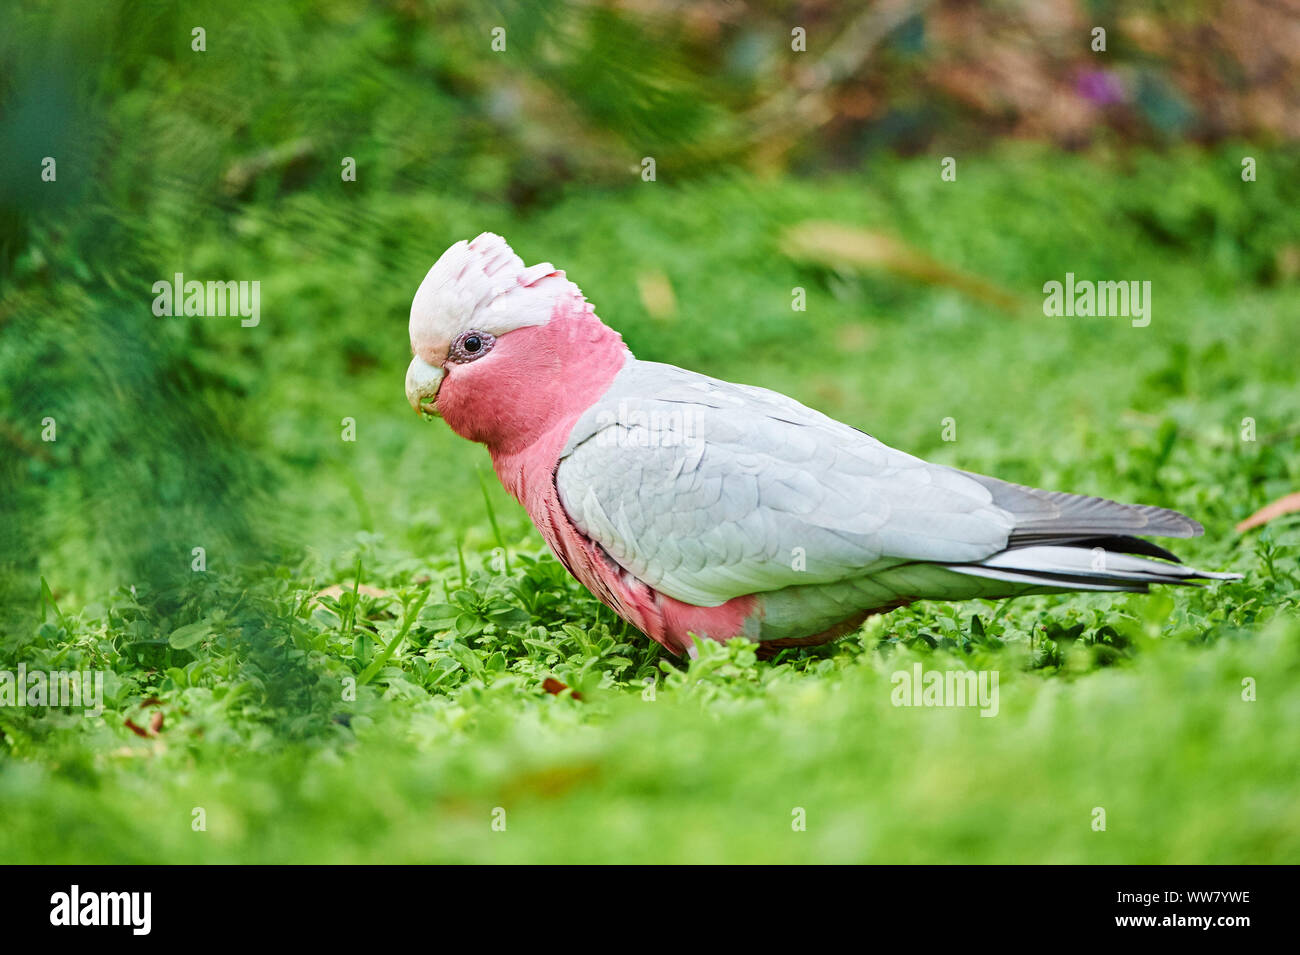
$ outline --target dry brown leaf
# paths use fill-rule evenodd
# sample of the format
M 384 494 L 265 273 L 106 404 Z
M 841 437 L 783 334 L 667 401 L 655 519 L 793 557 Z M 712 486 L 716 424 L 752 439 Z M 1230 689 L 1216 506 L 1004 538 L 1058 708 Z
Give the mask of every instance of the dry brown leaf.
M 792 260 L 830 268 L 856 270 L 879 269 L 927 284 L 947 286 L 997 307 L 1012 311 L 1019 309 L 1022 303 L 1015 295 L 979 277 L 947 266 L 901 240 L 885 233 L 827 221 L 806 221 L 787 230 L 782 238 L 782 252 Z
M 568 685 L 552 677 L 548 677 L 543 682 L 542 686 L 545 691 L 553 695 L 557 695 L 569 688 Z M 577 691 L 572 691 L 572 697 L 576 700 L 582 700 L 582 694 Z
M 1285 496 L 1265 506 L 1238 524 L 1235 529 L 1240 533 L 1253 529 L 1288 513 L 1300 512 L 1300 491 Z

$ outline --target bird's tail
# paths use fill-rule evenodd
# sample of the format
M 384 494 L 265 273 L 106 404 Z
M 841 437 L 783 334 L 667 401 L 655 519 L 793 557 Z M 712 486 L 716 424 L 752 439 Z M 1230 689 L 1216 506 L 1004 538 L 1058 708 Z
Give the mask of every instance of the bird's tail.
M 1005 581 L 1017 590 L 1027 585 L 1046 590 L 1075 591 L 1118 591 L 1147 592 L 1150 584 L 1187 585 L 1203 580 L 1240 580 L 1239 574 L 1204 571 L 1163 560 L 1110 550 L 1102 546 L 1030 545 L 1010 548 L 979 562 L 942 565 L 951 571 L 990 580 Z
M 1075 591 L 1084 590 L 1148 592 L 1149 584 L 1192 584 L 1201 580 L 1236 580 L 1241 575 L 1203 571 L 1181 565 L 1174 553 L 1137 535 L 1186 538 L 1203 534 L 1202 525 L 1180 513 L 1156 506 L 1124 504 L 1102 498 L 1047 491 L 968 472 L 961 472 L 987 487 L 995 504 L 1010 513 L 1016 522 L 1004 550 L 978 562 L 942 565 L 959 573 L 1008 584 L 1008 593 L 1023 593 L 1027 585 L 1039 590 Z

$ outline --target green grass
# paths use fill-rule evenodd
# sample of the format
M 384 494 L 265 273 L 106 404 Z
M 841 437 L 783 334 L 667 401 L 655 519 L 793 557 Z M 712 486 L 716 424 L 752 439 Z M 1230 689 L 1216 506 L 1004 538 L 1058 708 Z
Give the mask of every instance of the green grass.
M 940 183 L 933 160 L 883 161 L 866 174 L 819 181 L 717 179 L 570 196 L 528 214 L 448 194 L 370 195 L 341 205 L 316 189 L 198 221 L 159 215 L 151 240 L 161 272 L 261 277 L 265 316 L 259 329 L 168 325 L 166 346 L 206 374 L 235 383 L 208 407 L 251 466 L 249 512 L 275 546 L 248 551 L 213 540 L 205 573 L 190 573 L 188 512 L 159 510 L 154 526 L 181 573 L 153 580 L 112 559 L 122 540 L 77 520 L 95 487 L 68 489 L 43 470 L 49 509 L 31 524 L 39 571 L 17 581 L 37 618 L 2 635 L 0 668 L 102 667 L 112 672 L 104 717 L 0 708 L 0 858 L 8 862 L 493 861 L 1298 862 L 1300 813 L 1293 795 L 1300 720 L 1299 528 L 1293 516 L 1242 537 L 1232 525 L 1268 501 L 1300 488 L 1295 360 L 1296 285 L 1276 256 L 1294 242 L 1295 159 L 1266 156 L 1260 183 L 1240 183 L 1234 151 L 1131 156 L 1125 163 L 1010 149 L 963 164 L 959 183 Z M 917 606 L 876 619 L 836 645 L 758 663 L 746 645 L 707 646 L 689 666 L 666 656 L 571 581 L 487 470 L 486 453 L 412 414 L 402 395 L 406 309 L 418 280 L 447 243 L 485 229 L 501 230 L 529 262 L 548 258 L 564 268 L 640 356 L 779 389 L 917 455 L 1022 482 L 1179 508 L 1203 521 L 1208 534 L 1175 548 L 1190 564 L 1244 573 L 1243 582 L 1143 596 L 1069 596 Z M 783 228 L 819 217 L 894 233 L 931 256 L 1008 288 L 1027 304 L 1007 312 L 887 272 L 843 273 L 793 262 L 780 252 Z M 1065 274 L 1154 282 L 1154 321 L 1142 330 L 1115 319 L 1045 319 L 1041 283 Z M 1000 672 L 1000 712 L 892 706 L 890 675 L 912 665 Z M 68 279 L 27 291 L 21 305 L 53 323 L 104 314 L 121 303 Z M 651 318 L 636 291 L 645 272 L 663 273 L 675 289 L 676 316 Z M 50 245 L 43 255 L 56 271 L 85 247 Z M 146 739 L 128 729 L 160 712 L 162 731 Z M 807 288 L 808 311 L 790 310 L 792 287 Z M 141 479 L 131 501 L 169 493 Z M 357 441 L 339 440 L 342 418 L 356 418 Z M 207 488 L 181 489 L 176 500 L 204 502 Z M 941 440 L 944 418 L 956 418 L 957 441 Z M 204 808 L 207 831 L 192 830 L 194 808 Z M 578 692 L 548 694 L 548 677 Z M 1241 440 L 1249 416 L 1258 440 Z

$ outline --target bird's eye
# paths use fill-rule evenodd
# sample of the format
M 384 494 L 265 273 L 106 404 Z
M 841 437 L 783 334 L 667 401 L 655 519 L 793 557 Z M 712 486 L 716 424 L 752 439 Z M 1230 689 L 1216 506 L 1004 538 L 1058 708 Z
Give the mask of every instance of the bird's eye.
M 453 344 L 448 355 L 448 360 L 457 363 L 463 363 L 475 360 L 490 351 L 495 341 L 494 336 L 486 332 L 474 331 L 469 331 L 460 336 Z

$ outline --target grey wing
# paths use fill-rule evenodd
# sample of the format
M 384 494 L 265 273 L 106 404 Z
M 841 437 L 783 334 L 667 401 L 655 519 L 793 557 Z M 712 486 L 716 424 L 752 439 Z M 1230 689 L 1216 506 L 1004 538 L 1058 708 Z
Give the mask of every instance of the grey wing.
M 772 391 L 715 380 L 671 366 L 631 359 L 608 391 L 575 425 L 555 473 L 560 500 L 574 523 L 619 565 L 660 592 L 694 605 L 713 606 L 739 595 L 841 580 L 912 561 L 952 563 L 979 561 L 1005 548 L 1016 519 L 995 503 L 990 489 L 969 475 L 917 459 Z

